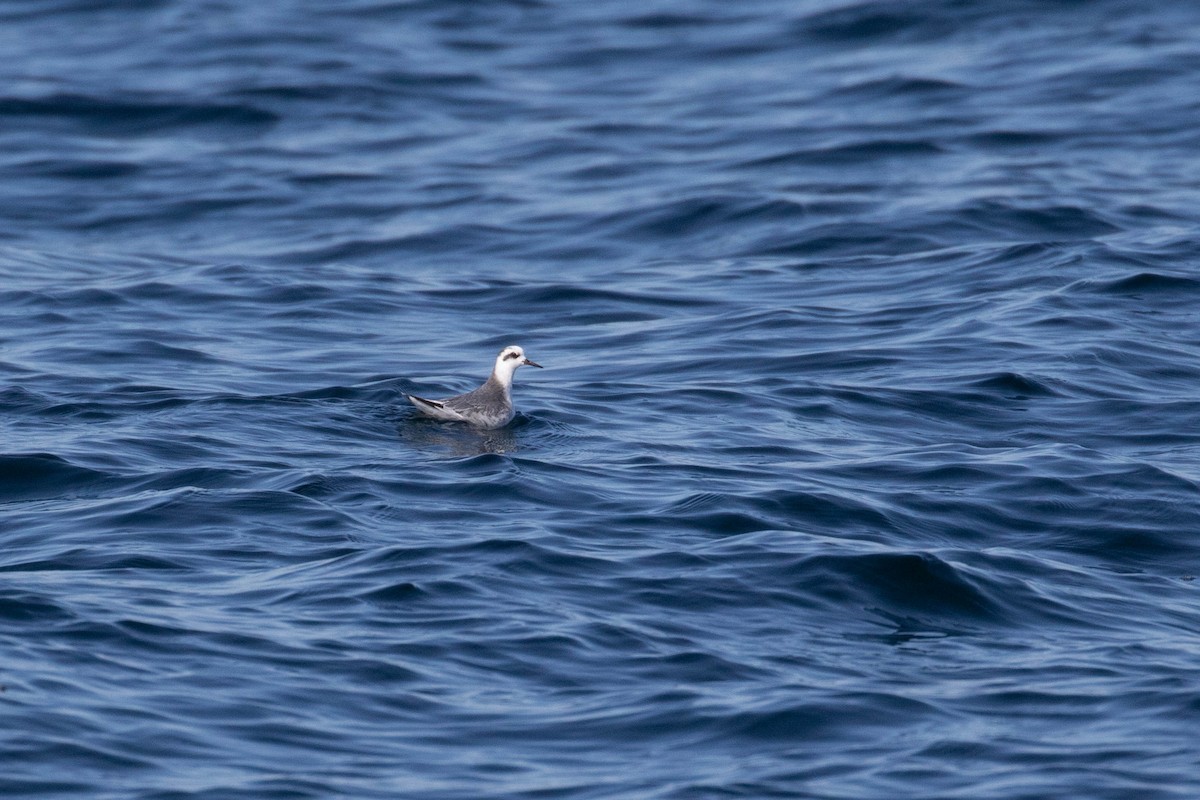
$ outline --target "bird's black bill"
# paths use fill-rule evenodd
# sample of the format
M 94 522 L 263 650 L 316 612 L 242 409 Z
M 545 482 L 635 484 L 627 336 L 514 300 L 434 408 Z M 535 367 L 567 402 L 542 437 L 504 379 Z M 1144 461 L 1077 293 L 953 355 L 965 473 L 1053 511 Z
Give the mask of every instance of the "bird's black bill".
M 544 368 L 541 365 L 527 358 L 525 358 L 522 363 L 525 365 L 528 365 L 540 368 Z

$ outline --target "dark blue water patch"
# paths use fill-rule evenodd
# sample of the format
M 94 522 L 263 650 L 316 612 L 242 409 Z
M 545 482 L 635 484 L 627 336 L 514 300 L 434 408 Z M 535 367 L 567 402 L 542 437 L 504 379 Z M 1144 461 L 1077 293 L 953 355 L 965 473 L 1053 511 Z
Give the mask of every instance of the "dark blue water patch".
M 837 258 L 852 255 L 895 256 L 929 251 L 937 247 L 937 241 L 927 236 L 909 234 L 899 231 L 881 232 L 877 226 L 866 224 L 835 223 L 814 226 L 802 234 L 773 234 L 744 251 L 740 255 L 771 256 L 822 259 Z
M 818 596 L 825 605 L 832 604 L 846 612 L 876 610 L 889 619 L 901 620 L 920 618 L 925 620 L 922 626 L 973 625 L 1002 621 L 1005 615 L 1000 604 L 961 568 L 950 565 L 930 554 L 876 554 L 844 556 L 814 556 L 799 564 L 793 579 L 804 586 L 804 591 Z
M 971 231 L 975 236 L 990 235 L 1002 240 L 1021 240 L 1034 242 L 1084 240 L 1119 231 L 1119 227 L 1083 208 L 1070 206 L 1059 206 L 1027 208 L 1013 205 L 1005 201 L 990 200 L 961 206 L 940 221 L 946 234 L 958 231 Z
M 970 136 L 968 140 L 972 145 L 984 149 L 995 149 L 999 150 L 1016 149 L 1034 149 L 1052 146 L 1063 138 L 1062 134 L 1047 130 L 991 130 Z
M 112 10 L 110 6 L 95 0 L 39 0 L 23 8 L 5 9 L 4 18 L 16 20 L 22 19 L 55 18 L 69 19 L 76 14 L 85 15 Z M 125 12 L 134 11 L 135 15 L 163 7 L 168 4 L 164 2 L 149 2 L 135 9 L 126 9 Z
M 630 210 L 613 218 L 613 222 L 618 224 L 631 218 L 637 220 L 636 225 L 622 224 L 623 235 L 653 237 L 694 235 L 706 232 L 717 233 L 724 224 L 750 217 L 757 222 L 776 222 L 801 220 L 804 215 L 803 207 L 797 204 L 781 201 L 764 203 L 735 197 L 706 197 L 685 199 L 664 205 L 656 203 L 652 208 Z
M 1167 302 L 1185 302 L 1200 290 L 1200 282 L 1191 277 L 1150 272 L 1144 272 L 1089 287 L 1094 291 L 1134 299 L 1140 299 L 1148 296 L 1155 297 Z
M 80 161 L 72 162 L 28 162 L 19 166 L 17 171 L 33 176 L 43 176 L 73 180 L 102 180 L 123 179 L 134 176 L 141 168 L 138 164 L 114 161 Z
M 65 571 L 82 570 L 105 570 L 132 575 L 147 571 L 172 570 L 182 571 L 189 568 L 183 563 L 144 555 L 102 555 L 80 550 L 63 554 L 58 558 L 51 560 L 10 564 L 0 567 L 0 571 L 13 572 Z M 35 610 L 38 615 L 44 614 L 44 610 Z
M 821 147 L 794 151 L 757 159 L 741 166 L 753 169 L 776 167 L 819 167 L 862 166 L 895 158 L 911 164 L 912 160 L 927 156 L 935 156 L 943 152 L 940 146 L 932 142 L 879 139 L 829 147 Z
M 999 543 L 1004 530 L 1012 547 L 1031 540 L 1087 558 L 1090 562 L 1171 569 L 1171 564 L 1190 561 L 1193 543 L 1170 523 L 1196 514 L 1197 498 L 1181 499 L 1195 493 L 1195 487 L 1177 485 L 1178 476 L 1125 470 L 1116 465 L 1100 469 L 1088 461 L 1086 452 L 1058 467 L 1064 477 L 1023 474 L 1024 468 L 985 461 L 969 466 L 922 468 L 895 462 L 867 467 L 872 478 L 883 485 L 895 484 L 896 477 L 918 468 L 925 493 L 903 490 L 890 495 L 891 516 L 910 534 L 953 536 L 961 541 L 980 541 L 980 533 L 986 529 L 989 541 Z M 1172 507 L 1166 511 L 1152 497 L 1160 492 L 1174 498 Z M 997 503 L 988 498 L 1009 498 Z
M 0 617 L 11 623 L 34 622 L 45 624 L 69 619 L 70 615 L 68 611 L 44 596 L 33 594 L 7 592 L 0 599 Z
M 15 754 L 28 759 L 44 759 L 61 760 L 72 763 L 85 770 L 134 770 L 151 766 L 149 761 L 125 756 L 118 751 L 106 748 L 79 745 L 64 740 L 54 746 L 38 748 L 24 748 Z M 50 788 L 60 791 L 72 784 L 66 783 L 53 783 L 48 787 L 39 787 L 39 789 Z
M 1040 381 L 1033 377 L 1012 372 L 1005 372 L 982 378 L 974 382 L 973 386 L 983 390 L 989 397 L 998 395 L 1011 398 L 1020 399 L 1035 397 L 1050 397 L 1062 395 L 1052 385 L 1045 381 Z
M 49 497 L 86 491 L 109 484 L 113 476 L 100 471 L 77 466 L 60 457 L 47 453 L 34 453 L 18 455 L 0 455 L 0 502 Z
M 800 491 L 777 490 L 758 497 L 744 498 L 713 494 L 693 495 L 665 506 L 659 513 L 694 526 L 711 536 L 729 536 L 781 528 L 787 529 L 820 530 L 834 524 L 840 530 L 876 531 L 892 529 L 893 524 L 888 515 L 873 505 L 854 497 L 826 491 Z
M 598 289 L 566 284 L 547 283 L 530 286 L 515 282 L 507 281 L 478 288 L 462 288 L 453 290 L 439 289 L 424 290 L 420 293 L 426 297 L 445 300 L 453 304 L 468 304 L 481 310 L 497 298 L 510 303 L 539 307 L 556 303 L 566 307 L 588 308 L 603 305 L 623 305 L 665 308 L 682 307 L 693 309 L 704 306 L 705 302 L 689 295 L 649 292 L 644 290 L 614 289 Z
M 18 290 L 6 293 L 14 302 L 26 305 L 34 305 L 73 308 L 100 308 L 121 306 L 127 303 L 121 293 L 93 287 L 81 289 L 64 289 L 47 292 L 38 292 L 26 290 Z
M 962 94 L 969 88 L 957 82 L 943 78 L 919 77 L 900 75 L 895 75 L 882 78 L 876 78 L 862 82 L 851 87 L 840 87 L 837 91 L 844 96 L 849 93 L 861 94 L 864 101 L 887 101 L 910 96 L 920 98 L 923 102 Z
M 621 19 L 618 23 L 623 26 L 636 29 L 671 30 L 711 26 L 730 22 L 729 16 L 715 14 L 713 9 L 708 9 L 703 12 L 688 13 L 683 11 L 643 12 Z
M 832 43 L 861 43 L 867 40 L 882 40 L 909 35 L 917 28 L 930 21 L 928 17 L 920 13 L 893 13 L 879 8 L 878 4 L 867 3 L 856 6 L 810 15 L 801 22 L 801 29 L 809 36 Z
M 927 704 L 893 695 L 864 693 L 833 698 L 827 703 L 814 703 L 787 709 L 745 713 L 733 722 L 737 734 L 752 739 L 777 742 L 781 740 L 799 742 L 845 738 L 847 730 L 863 725 L 889 727 L 904 719 L 938 717 L 937 709 Z
M 45 396 L 16 385 L 0 390 L 0 407 L 7 413 L 23 413 L 43 407 L 50 401 Z
M 509 233 L 504 227 L 484 225 L 461 225 L 452 230 L 373 240 L 359 239 L 300 253 L 290 254 L 289 259 L 293 262 L 327 263 L 340 261 L 351 262 L 364 260 L 376 255 L 392 255 L 404 252 L 410 256 L 435 255 L 443 253 L 484 252 L 491 250 L 505 251 L 513 246 L 505 243 Z
M 98 134 L 117 135 L 147 135 L 169 129 L 190 130 L 200 126 L 221 128 L 269 125 L 277 120 L 276 115 L 247 106 L 168 101 L 150 96 L 120 100 L 65 93 L 38 98 L 0 97 L 0 118 L 10 118 L 15 121 L 28 118 L 72 121 Z

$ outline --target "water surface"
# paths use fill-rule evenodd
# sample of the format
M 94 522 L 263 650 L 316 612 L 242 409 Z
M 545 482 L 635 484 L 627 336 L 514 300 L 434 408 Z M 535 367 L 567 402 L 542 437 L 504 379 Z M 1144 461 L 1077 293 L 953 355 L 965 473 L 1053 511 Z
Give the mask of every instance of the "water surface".
M 1199 11 L 1187 2 L 615 2 L 104 3 L 33 0 L 0 11 L 0 599 L 0 791 L 5 797 L 272 798 L 1191 798 L 1200 793 L 1200 607 L 1195 581 L 1200 531 L 1200 276 L 1197 272 Z M 514 424 L 487 434 L 414 417 L 402 392 L 440 396 L 474 388 L 509 342 L 548 368 L 518 373 Z

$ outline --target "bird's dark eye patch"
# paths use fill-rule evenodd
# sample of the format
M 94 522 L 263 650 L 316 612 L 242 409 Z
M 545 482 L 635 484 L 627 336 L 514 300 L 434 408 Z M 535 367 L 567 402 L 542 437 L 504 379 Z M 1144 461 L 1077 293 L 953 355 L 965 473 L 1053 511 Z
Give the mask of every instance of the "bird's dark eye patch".
M 504 355 L 504 360 L 515 359 L 520 357 L 520 354 L 516 352 L 510 352 Z

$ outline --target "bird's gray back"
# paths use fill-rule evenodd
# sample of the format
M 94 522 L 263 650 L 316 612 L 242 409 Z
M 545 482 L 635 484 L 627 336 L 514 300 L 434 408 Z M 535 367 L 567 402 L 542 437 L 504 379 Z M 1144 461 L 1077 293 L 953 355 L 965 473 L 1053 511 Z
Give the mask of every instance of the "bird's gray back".
M 490 378 L 482 386 L 470 392 L 442 401 L 444 406 L 462 414 L 470 416 L 509 416 L 512 412 L 511 396 L 499 382 Z

